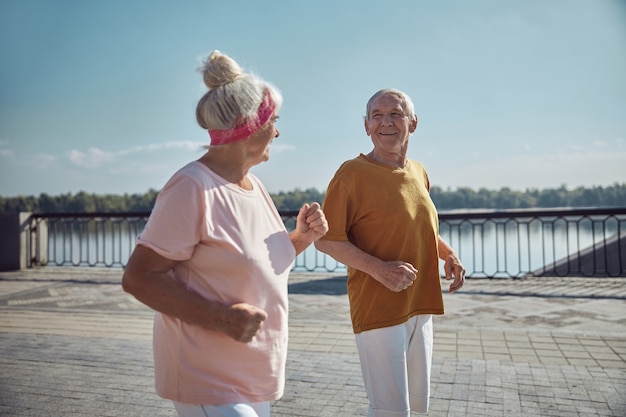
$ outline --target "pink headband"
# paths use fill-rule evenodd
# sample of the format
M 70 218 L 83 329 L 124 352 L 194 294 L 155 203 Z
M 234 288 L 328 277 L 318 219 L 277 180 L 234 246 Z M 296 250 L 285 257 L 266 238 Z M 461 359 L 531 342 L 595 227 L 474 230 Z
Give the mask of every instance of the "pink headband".
M 257 117 L 239 126 L 231 129 L 217 130 L 210 130 L 208 131 L 211 138 L 211 145 L 221 145 L 231 143 L 248 137 L 257 131 L 270 120 L 275 110 L 275 104 L 271 98 L 269 92 L 267 92 L 263 101 L 257 111 Z

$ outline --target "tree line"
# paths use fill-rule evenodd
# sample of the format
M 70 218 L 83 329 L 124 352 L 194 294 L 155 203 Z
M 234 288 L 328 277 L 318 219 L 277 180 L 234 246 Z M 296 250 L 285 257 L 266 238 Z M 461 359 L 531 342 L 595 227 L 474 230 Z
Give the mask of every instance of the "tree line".
M 515 190 L 505 187 L 498 190 L 491 190 L 484 188 L 476 190 L 470 188 L 444 189 L 435 185 L 431 189 L 431 198 L 439 210 L 468 209 L 516 209 L 566 207 L 626 207 L 626 183 L 616 183 L 610 186 L 579 187 L 571 190 L 564 186 L 558 188 Z M 31 212 L 54 213 L 63 213 L 102 212 L 106 213 L 121 212 L 148 212 L 152 210 L 158 191 L 152 189 L 143 194 L 104 195 L 82 192 L 75 194 L 69 193 L 53 196 L 43 193 L 38 196 L 0 197 L 0 213 Z M 298 210 L 304 203 L 316 201 L 322 203 L 325 193 L 313 188 L 304 190 L 298 189 L 288 192 L 281 192 L 270 195 L 279 210 Z
M 595 186 L 590 188 L 580 187 L 570 190 L 565 185 L 558 188 L 536 189 L 528 189 L 524 191 L 517 191 L 506 187 L 499 190 L 490 190 L 482 188 L 476 191 L 469 188 L 459 188 L 455 190 L 445 190 L 436 186 L 431 188 L 431 198 L 439 210 L 464 209 L 515 209 L 538 208 L 571 207 L 626 207 L 626 183 L 616 184 L 607 187 Z

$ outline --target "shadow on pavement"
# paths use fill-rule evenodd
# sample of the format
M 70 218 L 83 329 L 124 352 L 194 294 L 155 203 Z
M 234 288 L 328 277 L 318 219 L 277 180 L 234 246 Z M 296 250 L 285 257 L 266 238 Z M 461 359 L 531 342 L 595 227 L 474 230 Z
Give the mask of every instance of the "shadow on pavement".
M 333 277 L 325 279 L 319 279 L 289 284 L 288 288 L 289 294 L 313 294 L 336 295 L 347 295 L 347 288 L 346 284 L 347 280 L 347 276 L 340 276 L 338 277 Z

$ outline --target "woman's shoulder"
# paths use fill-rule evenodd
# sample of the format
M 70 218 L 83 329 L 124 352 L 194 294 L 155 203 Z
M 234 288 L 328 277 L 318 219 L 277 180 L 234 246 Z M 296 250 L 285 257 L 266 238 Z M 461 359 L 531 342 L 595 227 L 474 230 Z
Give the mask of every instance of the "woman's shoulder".
M 202 189 L 208 189 L 219 184 L 219 178 L 208 169 L 205 165 L 198 161 L 193 161 L 178 169 L 169 179 L 166 183 L 161 192 L 162 193 L 167 190 L 178 189 L 191 189 L 195 188 Z
M 192 179 L 194 181 L 204 185 L 213 184 L 217 185 L 219 184 L 226 183 L 226 181 L 201 162 L 196 160 L 189 163 L 178 170 L 171 178 L 184 177 Z
M 199 176 L 206 175 L 206 173 L 210 171 L 204 164 L 197 160 L 195 160 L 188 163 L 182 167 L 177 170 L 174 176 L 178 175 Z
M 248 172 L 247 176 L 252 183 L 253 184 L 253 188 L 261 190 L 264 193 L 269 195 L 266 188 L 260 179 L 252 173 Z

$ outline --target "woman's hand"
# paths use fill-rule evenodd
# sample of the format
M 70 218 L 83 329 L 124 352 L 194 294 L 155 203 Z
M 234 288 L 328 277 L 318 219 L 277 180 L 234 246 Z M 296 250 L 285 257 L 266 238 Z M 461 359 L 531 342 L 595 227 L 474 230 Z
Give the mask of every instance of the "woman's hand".
M 312 243 L 318 240 L 326 234 L 328 230 L 328 224 L 324 214 L 319 204 L 315 202 L 311 204 L 304 204 L 301 208 L 297 216 L 295 230 L 290 233 L 290 238 L 297 254 L 301 253 L 307 247 Z
M 169 272 L 175 266 L 175 261 L 164 258 L 151 249 L 139 244 L 134 250 L 125 269 L 122 281 L 123 289 L 134 296 L 141 302 L 155 310 L 167 315 L 178 318 L 190 324 L 221 332 L 238 341 L 246 343 L 250 342 L 259 332 L 263 322 L 267 319 L 267 313 L 259 308 L 243 303 L 228 305 L 206 299 L 199 294 L 185 287 L 170 277 Z
M 219 330 L 235 340 L 240 342 L 247 343 L 251 342 L 259 332 L 263 323 L 267 318 L 267 312 L 246 303 L 239 303 L 229 306 L 224 306 L 220 315 L 219 326 Z
M 300 234 L 311 236 L 311 242 L 315 241 L 324 236 L 328 230 L 328 224 L 324 214 L 320 206 L 317 202 L 310 204 L 304 204 L 300 210 L 297 217 L 296 229 Z

